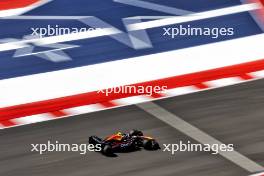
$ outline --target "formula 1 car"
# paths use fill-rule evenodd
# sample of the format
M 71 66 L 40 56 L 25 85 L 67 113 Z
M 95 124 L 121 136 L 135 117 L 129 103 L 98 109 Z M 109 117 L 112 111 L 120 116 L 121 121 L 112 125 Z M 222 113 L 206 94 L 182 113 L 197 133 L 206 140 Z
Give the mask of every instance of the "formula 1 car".
M 101 153 L 107 156 L 112 156 L 116 154 L 114 153 L 128 152 L 140 150 L 142 148 L 146 149 L 147 150 L 156 150 L 160 149 L 160 147 L 158 143 L 154 138 L 146 136 L 144 136 L 142 131 L 136 130 L 132 130 L 128 133 L 123 133 L 119 132 L 108 137 L 104 139 L 102 139 L 96 136 L 90 136 L 89 139 L 89 143 L 94 145 L 101 144 Z

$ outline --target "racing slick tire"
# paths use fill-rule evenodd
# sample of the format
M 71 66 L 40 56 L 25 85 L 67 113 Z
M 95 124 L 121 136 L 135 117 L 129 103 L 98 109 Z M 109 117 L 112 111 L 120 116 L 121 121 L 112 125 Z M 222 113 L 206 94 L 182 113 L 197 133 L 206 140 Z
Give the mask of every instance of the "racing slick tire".
M 132 136 L 143 136 L 143 132 L 138 130 L 132 130 L 128 133 Z
M 102 149 L 102 154 L 106 155 L 107 156 L 112 156 L 113 155 L 113 151 L 110 145 L 105 145 Z
M 160 149 L 160 147 L 158 143 L 156 142 L 158 141 L 152 140 L 145 140 L 144 139 L 143 144 L 144 149 L 149 150 L 156 150 Z
M 136 139 L 133 141 L 132 148 L 133 151 L 140 150 L 141 146 L 142 146 L 142 142 L 138 139 Z

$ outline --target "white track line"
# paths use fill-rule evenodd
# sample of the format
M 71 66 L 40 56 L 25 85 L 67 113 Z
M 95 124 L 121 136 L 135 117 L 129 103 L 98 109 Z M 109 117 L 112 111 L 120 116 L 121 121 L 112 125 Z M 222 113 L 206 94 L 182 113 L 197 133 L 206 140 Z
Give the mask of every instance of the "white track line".
M 147 102 L 149 103 L 138 104 L 137 106 L 160 120 L 166 123 L 185 134 L 197 141 L 203 144 L 217 144 L 221 145 L 222 143 L 216 139 L 197 128 L 188 123 L 170 112 L 152 102 Z M 218 153 L 225 158 L 231 161 L 237 165 L 252 173 L 255 172 L 263 171 L 264 167 L 263 167 L 246 157 L 239 153 L 235 151 L 231 152 L 224 152 L 222 151 Z

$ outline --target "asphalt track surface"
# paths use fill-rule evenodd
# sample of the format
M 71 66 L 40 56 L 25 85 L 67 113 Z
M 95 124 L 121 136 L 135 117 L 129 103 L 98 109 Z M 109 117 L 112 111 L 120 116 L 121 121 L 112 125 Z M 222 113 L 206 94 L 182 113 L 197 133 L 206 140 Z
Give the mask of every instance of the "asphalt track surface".
M 62 152 L 48 153 L 40 155 L 31 151 L 31 143 L 47 143 L 48 140 L 55 141 L 62 143 L 86 143 L 89 135 L 106 136 L 119 130 L 126 131 L 134 128 L 143 130 L 145 134 L 155 136 L 160 143 L 177 143 L 181 140 L 185 141 L 189 140 L 194 141 L 187 136 L 181 133 L 145 112 L 134 105 L 125 107 L 77 116 L 71 118 L 52 121 L 13 128 L 0 131 L 0 175 L 11 176 L 29 176 L 33 175 L 44 176 L 88 176 L 92 175 L 105 176 L 133 176 L 137 175 L 144 176 L 173 176 L 177 175 L 182 176 L 190 176 L 194 175 L 203 176 L 215 175 L 216 176 L 245 176 L 250 174 L 247 171 L 235 165 L 221 156 L 203 152 L 178 152 L 172 156 L 169 152 L 157 151 L 142 151 L 118 154 L 118 157 L 112 158 L 105 157 L 98 153 L 89 152 L 85 155 L 73 152 Z M 264 80 L 259 80 L 238 85 L 182 96 L 156 101 L 155 103 L 180 117 L 184 120 L 200 129 L 224 143 L 231 143 L 235 145 L 235 150 L 259 164 L 264 165 L 264 131 L 263 127 L 264 121 L 263 115 L 264 97 L 263 89 L 264 85 Z

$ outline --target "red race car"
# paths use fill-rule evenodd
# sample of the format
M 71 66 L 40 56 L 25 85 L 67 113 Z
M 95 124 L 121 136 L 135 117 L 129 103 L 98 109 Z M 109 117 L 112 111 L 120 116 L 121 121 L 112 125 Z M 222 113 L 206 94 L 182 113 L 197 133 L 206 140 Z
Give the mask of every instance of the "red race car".
M 115 153 L 127 152 L 139 150 L 143 148 L 147 150 L 156 150 L 160 149 L 160 147 L 157 141 L 153 138 L 148 136 L 144 136 L 142 131 L 136 130 L 132 130 L 128 133 L 116 132 L 118 133 L 114 134 L 109 136 L 104 139 L 102 139 L 96 136 L 93 136 L 89 137 L 89 143 L 92 144 L 96 145 L 97 144 L 101 144 L 101 151 L 104 155 L 111 156 L 115 155 Z

